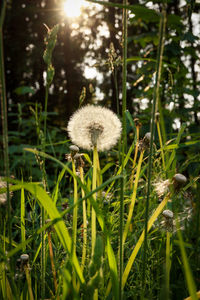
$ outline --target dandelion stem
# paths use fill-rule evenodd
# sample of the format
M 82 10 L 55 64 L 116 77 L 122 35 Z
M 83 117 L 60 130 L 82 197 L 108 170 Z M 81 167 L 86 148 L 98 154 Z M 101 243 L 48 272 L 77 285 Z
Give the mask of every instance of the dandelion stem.
M 32 289 L 31 282 L 31 277 L 30 275 L 28 266 L 24 266 L 24 272 L 25 270 L 26 277 L 28 288 L 30 299 L 30 300 L 34 300 Z
M 93 155 L 93 169 L 92 186 L 92 190 L 95 190 L 97 185 L 97 167 L 98 155 L 97 148 L 98 147 L 94 146 Z M 96 240 L 96 214 L 94 209 L 92 206 L 92 219 L 91 223 L 92 229 L 92 256 L 94 255 L 94 251 Z M 96 194 L 94 194 L 93 197 L 96 202 Z
M 72 227 L 73 231 L 72 236 L 72 250 L 71 252 L 72 258 L 75 254 L 76 256 L 76 249 L 77 231 L 77 223 L 78 209 L 78 205 L 76 205 L 78 200 L 77 179 L 76 181 L 76 172 L 74 159 L 72 159 L 72 168 L 74 176 L 74 200 L 73 204 L 76 206 L 73 209 L 73 223 Z M 75 289 L 76 283 L 75 272 L 74 274 L 73 272 L 73 285 Z
M 167 231 L 166 236 L 166 287 L 167 295 L 167 299 L 169 299 L 169 293 L 170 289 L 169 291 L 170 283 L 170 270 L 171 266 L 170 251 L 170 233 L 171 232 Z

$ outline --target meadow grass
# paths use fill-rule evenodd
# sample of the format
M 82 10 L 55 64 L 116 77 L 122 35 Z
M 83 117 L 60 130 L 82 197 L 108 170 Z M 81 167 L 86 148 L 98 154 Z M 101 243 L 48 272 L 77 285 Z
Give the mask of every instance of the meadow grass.
M 126 109 L 127 35 L 127 1 L 118 7 L 124 9 L 123 30 L 123 88 L 122 119 L 122 135 L 118 145 L 107 151 L 98 151 L 98 141 L 101 137 L 102 127 L 90 128 L 92 151 L 88 151 L 73 153 L 73 147 L 68 139 L 63 142 L 53 141 L 48 134 L 47 112 L 49 87 L 54 77 L 54 69 L 51 63 L 52 54 L 56 41 L 58 26 L 48 30 L 44 58 L 47 68 L 47 77 L 43 126 L 36 128 L 38 135 L 38 147 L 23 148 L 24 152 L 31 154 L 36 160 L 41 177 L 34 181 L 25 179 L 23 169 L 21 180 L 10 178 L 8 159 L 6 96 L 1 97 L 4 119 L 4 147 L 5 175 L 1 180 L 0 198 L 1 228 L 0 251 L 1 255 L 0 270 L 0 298 L 5 299 L 151 299 L 181 299 L 188 296 L 198 300 L 197 282 L 189 264 L 200 259 L 194 254 L 199 249 L 199 245 L 193 245 L 189 238 L 193 225 L 199 217 L 199 208 L 192 199 L 188 205 L 188 190 L 193 191 L 193 197 L 199 177 L 190 178 L 184 183 L 177 180 L 177 151 L 181 145 L 181 140 L 187 125 L 182 125 L 175 139 L 167 142 L 162 110 L 159 104 L 159 91 L 166 20 L 164 9 L 161 16 L 160 29 L 160 40 L 158 50 L 156 83 L 151 115 L 150 132 L 140 139 L 140 122 L 134 119 Z M 174 212 L 174 217 L 169 226 L 169 221 L 161 214 L 166 208 Z M 135 135 L 129 146 L 127 139 L 127 121 Z M 56 157 L 62 143 L 66 146 L 67 163 L 62 156 Z M 52 168 L 47 168 L 50 163 L 59 171 L 53 174 L 53 184 L 50 180 Z M 1 82 L 5 78 L 1 54 Z M 158 196 L 153 186 L 154 182 L 162 192 Z M 181 272 L 176 283 L 172 272 Z M 35 110 L 35 120 L 40 119 L 39 112 Z M 168 179 L 169 185 L 163 188 L 163 182 Z M 190 212 L 187 217 L 183 216 L 188 207 Z M 195 140 L 187 143 L 188 146 L 195 144 Z M 53 155 L 48 153 L 48 149 L 53 149 Z M 156 116 L 158 108 L 161 117 Z M 109 132 L 111 139 L 114 132 Z M 195 233 L 199 232 L 199 224 Z M 92 136 L 95 131 L 96 136 Z

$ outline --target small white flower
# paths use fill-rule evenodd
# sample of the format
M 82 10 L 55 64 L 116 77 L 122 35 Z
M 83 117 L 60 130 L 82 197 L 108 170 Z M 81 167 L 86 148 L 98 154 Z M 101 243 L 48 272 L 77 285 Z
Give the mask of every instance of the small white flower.
M 91 150 L 96 146 L 98 151 L 108 150 L 116 144 L 120 136 L 121 132 L 121 123 L 117 115 L 110 110 L 100 106 L 88 105 L 82 108 L 81 108 L 74 113 L 71 118 L 68 124 L 67 129 L 69 135 L 73 143 L 80 147 L 84 149 Z

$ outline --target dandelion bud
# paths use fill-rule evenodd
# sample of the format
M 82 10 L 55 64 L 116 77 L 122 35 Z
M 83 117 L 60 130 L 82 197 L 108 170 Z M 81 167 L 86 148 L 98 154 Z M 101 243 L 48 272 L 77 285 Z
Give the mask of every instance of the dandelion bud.
M 175 174 L 173 178 L 174 180 L 175 181 L 179 184 L 185 184 L 187 182 L 187 178 L 182 174 L 176 173 L 178 174 Z
M 174 175 L 173 180 L 173 181 L 174 188 L 177 192 L 181 187 L 182 186 L 187 182 L 187 178 L 182 174 L 177 173 L 177 174 Z
M 158 111 L 155 115 L 155 121 L 158 122 L 159 122 L 160 118 L 160 113 Z
M 22 254 L 20 257 L 22 265 L 26 265 L 28 263 L 29 259 L 29 255 L 27 254 Z
M 162 223 L 164 226 L 166 230 L 166 231 L 173 232 L 174 223 L 173 220 L 173 212 L 169 210 L 164 210 L 162 214 L 163 215 L 165 219 Z
M 77 153 L 79 152 L 79 148 L 75 145 L 72 145 L 69 147 L 72 157 Z
M 164 210 L 162 213 L 162 214 L 165 218 L 172 219 L 173 219 L 173 215 L 174 215 L 172 211 L 170 210 Z
M 139 120 L 139 118 L 135 118 L 134 121 L 136 127 L 141 127 L 142 125 Z

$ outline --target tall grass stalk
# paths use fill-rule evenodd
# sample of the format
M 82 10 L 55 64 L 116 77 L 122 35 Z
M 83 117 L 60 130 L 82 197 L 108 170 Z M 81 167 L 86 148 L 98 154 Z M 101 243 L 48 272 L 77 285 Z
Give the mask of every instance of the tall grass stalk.
M 149 201 L 151 190 L 151 173 L 152 169 L 153 149 L 153 145 L 155 129 L 155 114 L 157 110 L 159 97 L 159 92 L 161 76 L 161 70 L 163 57 L 164 45 L 165 36 L 166 18 L 166 12 L 164 7 L 160 18 L 159 35 L 159 44 L 157 56 L 156 80 L 155 86 L 152 107 L 151 120 L 150 133 L 151 131 L 150 150 L 148 162 L 148 174 L 147 195 L 146 201 L 145 222 L 145 238 L 144 242 L 143 261 L 142 283 L 143 288 L 144 286 L 144 292 L 145 290 L 145 280 L 146 266 L 147 244 L 148 221 L 149 207 Z
M 24 190 L 22 187 L 21 192 L 21 216 L 20 220 L 21 224 L 21 241 L 22 243 L 25 242 L 25 199 Z M 26 248 L 26 247 L 24 244 L 22 251 L 25 252 Z M 23 183 L 23 180 L 22 181 Z
M 57 39 L 57 35 L 59 27 L 58 25 L 54 26 L 51 30 L 45 25 L 47 29 L 47 35 L 45 39 L 46 44 L 46 48 L 44 52 L 43 58 L 47 66 L 46 76 L 45 95 L 44 117 L 44 136 L 42 140 L 42 148 L 45 153 L 46 140 L 47 134 L 47 110 L 48 104 L 49 88 L 53 79 L 54 75 L 54 69 L 51 62 L 52 60 L 52 55 Z M 43 300 L 45 296 L 45 235 L 44 231 L 42 231 L 41 238 L 42 242 L 41 257 L 41 277 L 42 275 L 41 296 Z M 45 158 L 43 158 L 42 169 L 43 184 L 46 191 L 47 185 L 47 181 L 45 167 Z M 45 224 L 45 211 L 43 206 L 42 205 L 41 212 L 41 226 L 42 228 Z
M 72 168 L 74 176 L 73 178 L 74 184 L 74 185 L 73 204 L 75 205 L 73 209 L 73 218 L 72 231 L 73 229 L 72 236 L 72 248 L 71 252 L 72 258 L 75 254 L 76 256 L 76 250 L 77 232 L 77 226 L 78 208 L 77 202 L 78 200 L 78 190 L 76 177 L 76 173 L 75 162 L 73 158 L 72 159 Z M 74 271 L 72 278 L 73 282 L 74 289 L 76 286 L 76 276 Z
M 160 126 L 160 120 L 156 118 L 156 121 L 157 131 L 159 139 L 161 154 L 162 162 L 163 166 L 163 170 L 166 171 L 165 157 L 163 148 L 163 144 L 161 131 Z
M 5 18 L 6 10 L 6 1 L 3 1 L 0 18 L 0 86 L 1 108 L 2 130 L 3 141 L 3 145 L 4 165 L 4 173 L 7 178 L 9 178 L 10 174 L 9 165 L 9 161 L 8 142 L 8 131 L 7 110 L 7 104 L 6 89 L 5 76 L 4 57 L 3 36 L 3 27 Z M 9 185 L 7 181 L 7 204 L 8 209 L 7 210 L 8 222 L 7 229 L 8 227 L 9 248 L 10 250 L 11 248 L 12 236 L 11 213 L 11 201 L 9 191 Z
M 127 70 L 127 9 L 123 7 L 123 50 L 122 83 L 122 146 L 121 155 L 122 153 L 121 160 L 121 171 L 122 177 L 121 181 L 120 198 L 120 218 L 119 239 L 119 299 L 122 300 L 123 298 L 122 275 L 123 277 L 123 251 L 124 253 L 123 244 L 123 238 L 124 216 L 124 195 L 125 177 L 124 156 L 126 148 L 126 138 L 127 140 L 126 133 L 126 97 L 127 93 L 126 92 Z M 127 6 L 127 0 L 123 0 L 123 4 Z
M 170 256 L 171 252 L 170 241 L 170 236 L 171 234 L 168 230 L 166 233 L 166 287 L 167 297 L 165 298 L 169 299 L 170 293 L 170 274 L 171 264 L 171 260 Z
M 51 229 L 49 229 L 48 232 L 48 238 L 49 252 L 51 264 L 52 271 L 54 284 L 55 290 L 55 294 L 57 294 L 57 288 L 58 288 L 57 284 L 56 271 L 54 262 L 53 251 L 52 243 L 51 234 Z M 56 298 L 59 299 L 59 296 Z
M 24 266 L 24 269 L 26 277 L 28 288 L 30 300 L 34 300 L 32 289 L 31 278 L 29 270 L 29 267 L 28 266 Z
M 137 156 L 138 154 L 139 139 L 139 135 L 140 125 L 138 124 L 136 124 L 136 142 L 134 156 L 132 168 L 132 171 L 130 179 L 130 187 L 131 189 L 133 185 L 135 168 Z
M 85 264 L 86 255 L 87 247 L 87 219 L 86 204 L 86 200 L 83 200 L 82 206 L 83 208 L 83 240 L 82 257 L 81 265 L 82 271 L 83 271 Z M 82 183 L 84 184 L 84 177 L 83 168 L 81 167 L 79 168 L 80 174 L 80 178 Z M 81 188 L 82 199 L 83 198 L 85 197 L 85 193 L 83 188 Z

